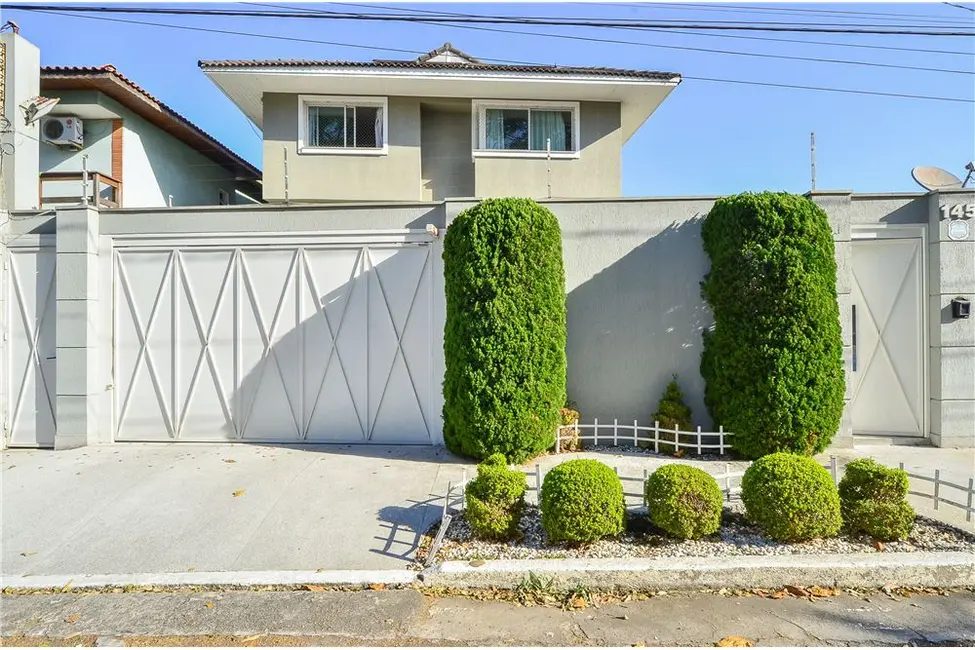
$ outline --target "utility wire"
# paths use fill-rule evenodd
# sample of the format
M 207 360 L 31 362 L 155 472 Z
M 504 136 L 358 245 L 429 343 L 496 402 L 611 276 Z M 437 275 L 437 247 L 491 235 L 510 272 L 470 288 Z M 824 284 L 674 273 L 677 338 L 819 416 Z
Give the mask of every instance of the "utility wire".
M 559 34 L 463 25 L 454 25 L 449 27 L 463 29 L 569 40 L 674 50 L 759 58 L 861 66 L 917 71 L 969 75 L 975 75 L 975 70 L 962 70 L 870 62 L 850 60 L 748 52 L 662 44 L 563 34 Z M 260 6 L 293 9 L 282 5 L 251 3 Z M 369 5 L 351 5 L 360 7 Z
M 764 36 L 755 36 L 721 33 L 702 33 L 689 31 L 644 29 L 638 31 L 646 31 L 706 37 L 738 39 L 763 42 L 776 42 L 807 45 L 818 45 L 862 49 L 871 49 L 889 51 L 898 51 L 933 54 L 953 55 L 971 57 L 975 56 L 975 50 L 967 51 L 929 49 L 849 43 L 841 43 L 830 41 L 787 39 Z M 376 5 L 361 5 L 349 3 L 329 3 L 333 4 L 343 4 L 359 7 L 381 7 L 385 9 L 408 12 L 413 10 Z M 425 10 L 415 10 L 423 13 L 438 13 L 444 15 L 450 15 L 446 12 L 437 12 Z M 480 28 L 454 25 L 448 27 L 472 29 Z M 530 34 L 536 35 L 535 31 Z
M 648 27 L 658 29 L 681 29 L 767 31 L 811 33 L 825 33 L 967 37 L 975 37 L 975 31 L 929 31 L 905 29 L 885 29 L 866 24 L 849 25 L 865 29 L 857 29 L 817 26 L 810 24 L 764 23 L 725 21 L 725 24 L 715 24 L 720 21 L 691 23 L 649 22 L 538 18 L 534 17 L 512 18 L 490 16 L 466 18 L 432 16 L 428 18 L 420 18 L 415 16 L 341 13 L 277 12 L 234 10 L 187 9 L 115 7 L 96 7 L 45 5 L 13 5 L 0 8 L 15 9 L 26 11 L 53 10 L 84 13 L 116 13 L 164 15 L 282 18 L 366 21 L 395 22 L 418 22 L 531 25 L 617 28 L 622 27 Z
M 740 80 L 722 79 L 682 75 L 683 79 L 716 83 L 729 83 L 739 85 L 749 85 L 787 89 L 803 90 L 899 98 L 968 103 L 975 103 L 975 100 L 960 98 L 849 89 L 832 88 Z M 235 31 L 138 21 L 133 20 L 83 15 L 63 14 L 53 11 L 42 11 L 46 14 L 62 15 L 66 17 L 79 17 L 103 21 L 175 29 L 279 40 L 301 42 L 362 49 L 388 51 L 387 47 L 333 42 L 271 35 L 248 33 Z M 549 65 L 532 62 L 485 58 L 484 60 L 526 65 L 544 66 Z M 426 53 L 416 50 L 404 50 L 398 49 L 394 51 L 418 54 Z
M 597 6 L 612 6 L 617 7 L 693 11 L 721 11 L 733 13 L 750 13 L 786 15 L 810 15 L 836 17 L 870 17 L 876 20 L 901 21 L 930 21 L 954 25 L 958 24 L 947 16 L 874 12 L 848 11 L 832 9 L 813 9 L 786 7 L 752 7 L 740 5 L 716 4 L 682 3 L 678 4 L 640 2 L 642 3 L 582 3 Z
M 949 2 L 943 2 L 945 5 L 957 8 L 966 10 L 971 12 L 975 12 L 975 8 L 970 7 Z

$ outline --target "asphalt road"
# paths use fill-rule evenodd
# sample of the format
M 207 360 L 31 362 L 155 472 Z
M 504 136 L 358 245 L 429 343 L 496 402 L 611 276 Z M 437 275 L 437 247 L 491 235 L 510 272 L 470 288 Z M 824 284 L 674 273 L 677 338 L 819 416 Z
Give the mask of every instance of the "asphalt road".
M 777 600 L 753 595 L 677 594 L 573 610 L 458 597 L 433 597 L 407 588 L 403 590 L 346 592 L 256 591 L 59 594 L 3 596 L 0 602 L 0 628 L 3 645 L 73 644 L 82 645 L 314 645 L 593 646 L 710 646 L 729 636 L 743 637 L 757 645 L 794 646 L 851 645 L 975 645 L 975 591 L 965 590 L 943 595 L 890 596 L 880 593 L 861 595 L 842 594 L 820 599 L 790 597 Z

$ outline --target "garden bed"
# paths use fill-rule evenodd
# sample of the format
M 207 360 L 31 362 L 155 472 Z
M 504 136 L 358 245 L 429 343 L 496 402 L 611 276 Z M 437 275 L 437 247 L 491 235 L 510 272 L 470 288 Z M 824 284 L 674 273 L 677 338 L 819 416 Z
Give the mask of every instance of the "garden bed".
M 548 543 L 540 519 L 540 512 L 535 505 L 526 505 L 519 524 L 520 539 L 507 542 L 491 542 L 475 539 L 463 511 L 452 518 L 434 561 L 508 559 L 722 557 L 774 555 L 812 555 L 861 553 L 959 551 L 975 554 L 975 535 L 922 516 L 916 517 L 914 529 L 904 541 L 879 543 L 868 536 L 841 534 L 837 537 L 790 544 L 777 542 L 764 535 L 760 529 L 744 520 L 744 507 L 739 503 L 730 503 L 724 507 L 721 529 L 713 535 L 697 541 L 673 539 L 651 525 L 644 509 L 630 510 L 627 522 L 627 529 L 620 537 L 578 546 Z M 438 528 L 439 523 L 432 528 L 417 554 L 417 562 L 424 562 L 432 539 Z

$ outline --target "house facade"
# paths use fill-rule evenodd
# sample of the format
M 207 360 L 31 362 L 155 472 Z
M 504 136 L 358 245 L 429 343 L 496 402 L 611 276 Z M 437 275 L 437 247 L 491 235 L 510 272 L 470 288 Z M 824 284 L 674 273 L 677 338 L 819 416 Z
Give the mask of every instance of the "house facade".
M 702 334 L 714 322 L 699 290 L 708 266 L 700 238 L 701 222 L 718 197 L 632 198 L 619 196 L 619 149 L 680 79 L 677 75 L 571 68 L 516 70 L 478 62 L 447 46 L 410 62 L 204 62 L 203 70 L 265 131 L 264 205 L 154 206 L 59 205 L 55 211 L 15 210 L 0 225 L 2 252 L 0 413 L 6 446 L 62 448 L 120 442 L 189 442 L 441 444 L 444 305 L 442 235 L 460 212 L 486 196 L 527 195 L 539 199 L 560 221 L 566 274 L 568 391 L 586 419 L 615 424 L 647 423 L 669 378 L 678 373 L 696 427 L 710 428 L 699 370 Z M 975 320 L 959 308 L 975 296 L 975 191 L 970 187 L 931 192 L 886 195 L 818 191 L 809 195 L 829 216 L 834 238 L 847 391 L 844 417 L 834 445 L 886 442 L 975 448 Z
M 485 63 L 447 44 L 415 60 L 335 61 L 200 61 L 201 70 L 264 132 L 264 198 L 270 202 L 377 201 L 437 201 L 452 197 L 528 196 L 535 198 L 609 198 L 621 196 L 621 147 L 680 82 L 680 75 L 666 72 Z
M 2 37 L 8 90 L 4 95 L 3 115 L 8 124 L 9 165 L 4 172 L 4 208 L 10 210 L 44 210 L 79 203 L 86 192 L 89 202 L 107 208 L 194 205 L 226 205 L 260 202 L 259 170 L 110 65 L 95 67 L 40 67 L 40 50 L 17 33 L 4 33 Z

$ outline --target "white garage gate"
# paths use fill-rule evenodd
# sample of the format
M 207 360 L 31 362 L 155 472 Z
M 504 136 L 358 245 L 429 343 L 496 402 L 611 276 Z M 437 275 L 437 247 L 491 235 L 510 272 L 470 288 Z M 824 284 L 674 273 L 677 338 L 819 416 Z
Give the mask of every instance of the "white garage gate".
M 56 358 L 56 274 L 54 237 L 45 235 L 24 235 L 9 244 L 4 258 L 3 283 L 4 301 L 3 372 L 4 402 L 3 407 L 5 443 L 12 447 L 54 447 L 56 426 Z
M 375 232 L 300 236 L 203 238 L 175 241 L 116 239 L 113 256 L 114 306 L 114 439 L 120 441 L 198 441 L 396 443 L 431 444 L 436 438 L 434 334 L 435 247 L 426 232 Z

